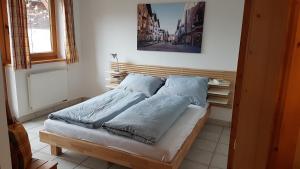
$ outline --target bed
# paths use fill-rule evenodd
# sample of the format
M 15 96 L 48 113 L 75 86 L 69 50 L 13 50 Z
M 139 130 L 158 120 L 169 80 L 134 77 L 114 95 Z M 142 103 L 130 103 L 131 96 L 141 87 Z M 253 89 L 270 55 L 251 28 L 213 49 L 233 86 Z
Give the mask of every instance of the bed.
M 210 106 L 206 105 L 205 109 L 199 106 L 190 105 L 186 111 L 168 131 L 158 143 L 152 146 L 127 138 L 111 134 L 103 129 L 90 129 L 54 120 L 49 120 L 45 121 L 45 130 L 40 131 L 40 140 L 51 145 L 51 153 L 54 155 L 60 155 L 61 151 L 61 147 L 68 149 L 77 151 L 83 154 L 128 167 L 136 169 L 143 169 L 178 168 L 181 162 L 207 120 L 209 115 Z
M 75 151 L 90 156 L 127 167 L 135 169 L 175 169 L 179 168 L 182 162 L 204 125 L 207 121 L 210 113 L 210 105 L 208 104 L 203 107 L 193 105 L 189 105 L 185 112 L 183 114 L 172 126 L 164 136 L 154 145 L 149 145 L 130 139 L 109 133 L 103 129 L 90 129 L 54 120 L 47 120 L 45 123 L 45 129 L 40 132 L 40 141 L 51 145 L 51 155 L 60 155 L 63 147 L 64 148 Z M 147 70 L 146 65 L 144 70 Z

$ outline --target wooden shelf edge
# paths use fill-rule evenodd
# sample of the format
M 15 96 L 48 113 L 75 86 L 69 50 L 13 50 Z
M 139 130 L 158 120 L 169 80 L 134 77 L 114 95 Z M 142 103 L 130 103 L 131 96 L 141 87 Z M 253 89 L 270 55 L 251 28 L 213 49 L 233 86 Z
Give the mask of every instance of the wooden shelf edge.
M 225 80 L 221 81 L 218 83 L 214 83 L 213 81 L 209 81 L 208 84 L 209 86 L 224 87 L 230 87 L 231 86 L 231 82 L 226 80 L 224 81 Z M 220 80 L 222 79 L 218 79 L 216 80 Z
M 209 98 L 206 100 L 210 103 L 219 104 L 224 105 L 228 105 L 229 103 L 229 99 L 227 98 Z
M 228 89 L 209 89 L 208 92 L 208 94 L 212 95 L 221 96 L 229 97 L 230 95 L 230 90 Z
M 220 107 L 232 109 L 234 107 L 230 104 L 225 104 L 227 105 L 222 104 L 212 103 L 209 104 L 216 107 Z

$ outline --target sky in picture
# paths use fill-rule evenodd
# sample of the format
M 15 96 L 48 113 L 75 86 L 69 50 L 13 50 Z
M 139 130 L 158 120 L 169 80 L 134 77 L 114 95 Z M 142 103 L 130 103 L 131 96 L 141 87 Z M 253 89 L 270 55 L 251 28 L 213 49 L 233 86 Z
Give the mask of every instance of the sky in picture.
M 165 4 L 151 4 L 152 10 L 153 12 L 157 14 L 158 18 L 160 21 L 160 25 L 162 29 L 166 30 L 171 34 L 175 34 L 176 29 L 178 22 L 179 19 L 181 19 L 184 13 L 184 11 L 185 3 L 167 3 Z

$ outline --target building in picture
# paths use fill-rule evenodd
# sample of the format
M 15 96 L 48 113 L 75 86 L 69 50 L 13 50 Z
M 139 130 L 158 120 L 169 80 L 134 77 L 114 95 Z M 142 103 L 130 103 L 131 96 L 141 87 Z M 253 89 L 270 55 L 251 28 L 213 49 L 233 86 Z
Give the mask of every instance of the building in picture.
M 138 5 L 138 41 L 140 46 L 145 46 L 150 45 L 161 42 L 162 41 L 168 41 L 168 32 L 165 30 L 161 29 L 160 25 L 160 21 L 158 18 L 157 14 L 153 12 L 150 4 L 141 4 L 143 5 Z
M 175 43 L 178 44 L 187 44 L 194 47 L 201 46 L 202 42 L 203 27 L 204 21 L 204 14 L 205 4 L 203 3 L 197 3 L 191 4 L 193 3 L 187 3 L 185 7 L 185 12 L 181 20 L 178 21 L 177 29 L 175 34 L 176 36 L 175 40 L 176 39 Z
M 183 52 L 194 53 L 201 53 L 203 30 L 205 7 L 205 2 L 190 2 L 188 3 L 178 3 L 156 4 L 138 4 L 138 11 L 137 40 L 138 40 L 137 45 L 138 50 L 155 51 Z

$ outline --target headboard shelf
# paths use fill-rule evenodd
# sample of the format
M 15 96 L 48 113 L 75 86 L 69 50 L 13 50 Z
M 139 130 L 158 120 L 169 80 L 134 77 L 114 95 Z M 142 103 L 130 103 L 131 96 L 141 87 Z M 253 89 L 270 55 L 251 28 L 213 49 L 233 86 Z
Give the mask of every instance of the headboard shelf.
M 208 94 L 211 95 L 220 95 L 226 97 L 228 97 L 230 94 L 230 89 L 218 88 L 211 88 L 208 90 Z
M 208 100 L 209 103 L 217 105 L 221 105 L 224 106 L 229 104 L 229 102 L 228 98 L 213 97 L 209 97 Z
M 221 79 L 211 79 L 208 84 L 211 86 L 224 87 L 230 87 L 231 83 L 230 81 Z
M 236 72 L 230 71 L 207 70 L 186 68 L 173 67 L 145 65 L 137 65 L 129 63 L 119 63 L 120 72 L 137 73 L 149 75 L 160 77 L 166 77 L 170 75 L 196 76 L 200 76 L 209 77 L 210 79 L 209 83 L 208 100 L 212 105 L 218 106 L 227 107 L 231 108 L 232 107 L 234 92 L 235 80 L 236 76 Z M 113 62 L 112 61 L 111 70 L 108 72 L 112 72 L 117 69 L 117 63 Z M 110 84 L 106 85 L 109 86 Z

